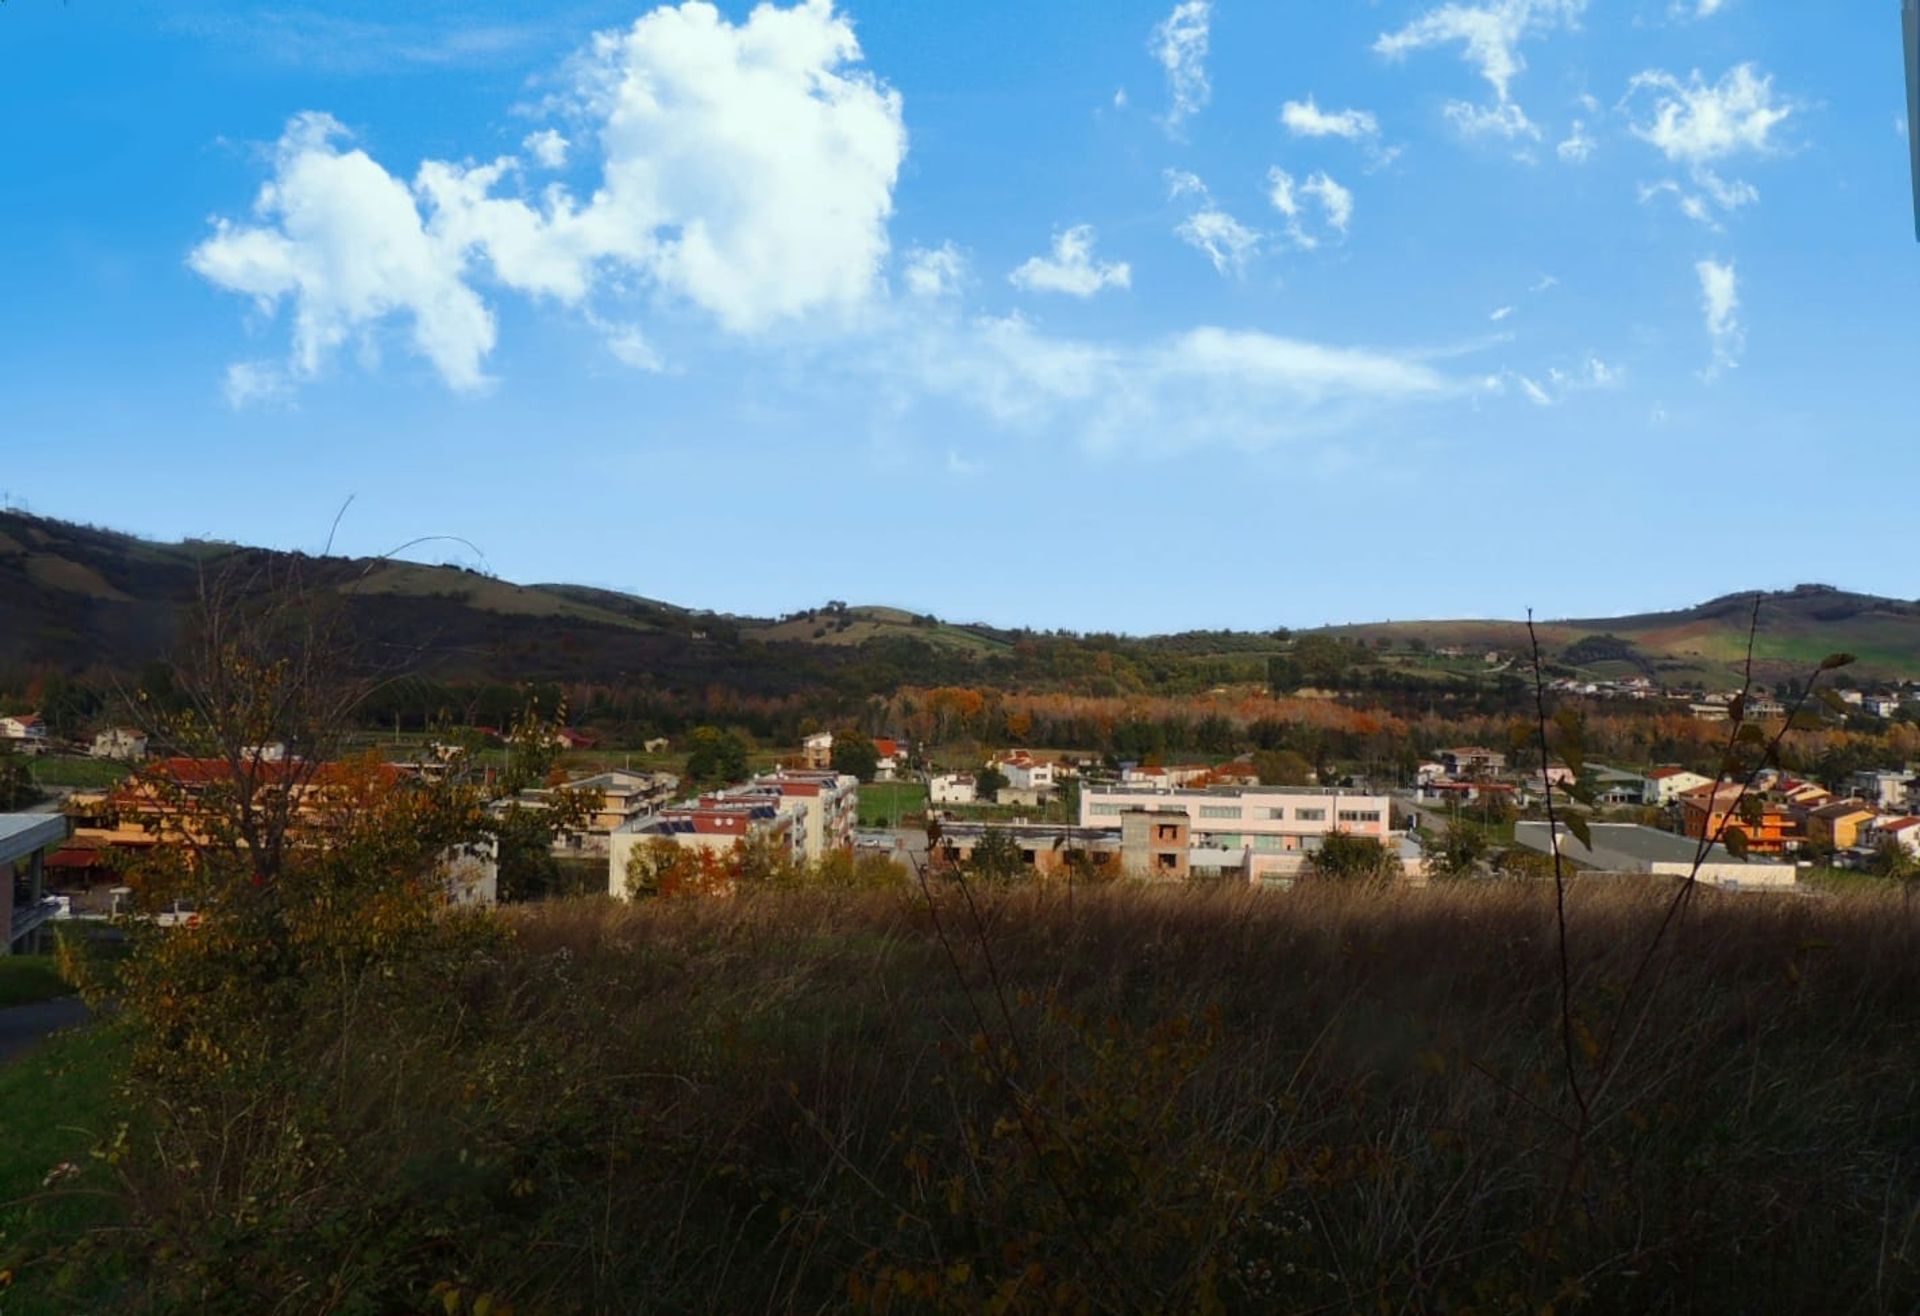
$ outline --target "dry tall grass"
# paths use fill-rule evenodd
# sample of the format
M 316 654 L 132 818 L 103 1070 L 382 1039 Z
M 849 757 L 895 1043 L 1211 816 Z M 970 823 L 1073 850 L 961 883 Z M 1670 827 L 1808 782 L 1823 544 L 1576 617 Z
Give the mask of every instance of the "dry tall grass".
M 580 902 L 510 910 L 506 943 L 364 994 L 315 993 L 313 1037 L 298 1042 L 259 1118 L 298 1123 L 266 1174 L 213 1166 L 216 1149 L 168 1147 L 165 1169 L 132 1156 L 125 1171 L 171 1260 L 146 1270 L 124 1305 L 237 1310 L 446 1310 L 609 1311 L 1911 1311 L 1920 1300 L 1915 1211 L 1920 1198 L 1920 916 L 1892 893 L 1810 901 L 1700 892 L 1669 937 L 1641 998 L 1623 1000 L 1671 887 L 1576 882 L 1569 893 L 1576 1062 L 1594 1113 L 1577 1158 L 1562 1054 L 1552 891 L 1523 885 L 1439 885 L 1420 893 L 1306 887 L 1287 893 L 1132 887 L 857 892 L 777 891 L 722 901 Z

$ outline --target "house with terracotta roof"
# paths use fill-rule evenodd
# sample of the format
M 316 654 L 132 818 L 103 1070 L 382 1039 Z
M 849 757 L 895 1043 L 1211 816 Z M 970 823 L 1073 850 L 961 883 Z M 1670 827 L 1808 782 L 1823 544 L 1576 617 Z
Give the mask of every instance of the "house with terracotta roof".
M 904 765 L 905 755 L 903 746 L 896 739 L 876 737 L 872 740 L 877 756 L 874 777 L 875 781 L 894 781 Z
M 1043 795 L 1052 791 L 1055 784 L 1052 763 L 1035 758 L 1025 749 L 1008 752 L 994 762 L 993 766 L 1007 778 L 1009 789 L 1016 792 L 1030 792 L 1036 795 Z
M 1674 802 L 1677 797 L 1687 792 L 1712 784 L 1712 779 L 1704 775 L 1681 768 L 1669 766 L 1652 769 L 1647 775 L 1646 803 L 1651 806 L 1664 807 Z
M 1875 819 L 1867 828 L 1864 843 L 1875 848 L 1889 841 L 1897 845 L 1910 856 L 1920 859 L 1920 817 L 1903 815 L 1890 817 L 1886 816 Z
M 47 725 L 37 713 L 23 713 L 0 717 L 0 738 L 16 742 L 22 748 L 30 751 L 45 745 L 50 737 Z

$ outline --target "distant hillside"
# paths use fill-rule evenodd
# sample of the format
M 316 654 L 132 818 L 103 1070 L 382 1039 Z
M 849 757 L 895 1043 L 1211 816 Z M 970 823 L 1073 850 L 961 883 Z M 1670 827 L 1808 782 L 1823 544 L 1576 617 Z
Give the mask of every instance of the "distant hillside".
M 117 532 L 0 512 L 0 678 L 33 671 L 132 672 L 169 652 L 190 613 L 201 575 L 235 559 L 300 561 L 311 579 L 346 599 L 360 637 L 404 659 L 406 670 L 436 681 L 509 683 L 555 681 L 640 685 L 700 698 L 715 690 L 774 698 L 830 690 L 850 699 L 908 684 L 972 683 L 1112 694 L 1191 691 L 1263 681 L 1267 659 L 1288 647 L 1281 635 L 1238 632 L 1198 632 L 1145 638 L 1051 635 L 948 622 L 887 607 L 833 604 L 775 619 L 727 616 L 609 590 L 563 584 L 518 585 L 456 566 L 280 554 L 216 542 L 155 543 Z M 1684 610 L 1607 619 L 1556 620 L 1539 627 L 1552 663 L 1599 676 L 1642 674 L 1671 685 L 1730 683 L 1744 652 L 1752 596 L 1727 596 Z M 1920 678 L 1920 605 L 1814 585 L 1764 596 L 1756 654 L 1758 672 L 1768 681 L 1803 673 L 1827 653 L 1843 649 L 1859 655 L 1858 677 Z M 1511 621 L 1457 620 L 1344 626 L 1326 633 L 1367 642 L 1379 663 L 1433 680 L 1472 682 L 1488 669 L 1483 655 L 1497 652 L 1506 666 L 1526 651 L 1525 626 Z
M 1687 609 L 1614 618 L 1555 620 L 1539 623 L 1537 630 L 1552 659 L 1601 676 L 1644 674 L 1670 685 L 1730 683 L 1744 663 L 1755 596 L 1740 594 L 1720 597 Z M 1802 585 L 1790 590 L 1763 593 L 1753 648 L 1756 674 L 1767 681 L 1803 676 L 1827 654 L 1843 650 L 1859 657 L 1856 678 L 1920 678 L 1920 604 L 1849 592 L 1824 585 Z M 1330 628 L 1330 633 L 1372 642 L 1383 638 L 1396 649 L 1417 640 L 1429 647 L 1520 655 L 1528 649 L 1527 631 L 1523 622 L 1459 620 L 1387 623 Z

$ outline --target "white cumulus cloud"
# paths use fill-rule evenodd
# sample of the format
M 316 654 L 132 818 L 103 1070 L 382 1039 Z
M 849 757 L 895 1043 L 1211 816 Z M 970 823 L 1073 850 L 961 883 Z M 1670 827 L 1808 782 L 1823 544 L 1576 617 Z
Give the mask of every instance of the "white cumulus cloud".
M 892 193 L 907 145 L 899 97 L 864 68 L 852 28 L 828 0 L 804 0 L 786 9 L 763 3 L 737 25 L 702 0 L 654 9 L 626 28 L 600 33 L 573 69 L 572 98 L 602 151 L 598 184 L 584 200 L 556 185 L 529 199 L 511 190 L 522 168 L 511 156 L 478 166 L 426 160 L 410 188 L 358 149 L 341 149 L 341 127 L 326 115 L 297 115 L 279 145 L 274 178 L 261 190 L 252 225 L 222 220 L 189 259 L 201 275 L 270 309 L 287 299 L 294 306 L 293 372 L 311 377 L 334 348 L 395 316 L 410 321 L 413 346 L 456 388 L 478 388 L 495 335 L 493 316 L 469 280 L 482 263 L 504 287 L 577 305 L 597 293 L 638 284 L 652 296 L 700 308 L 732 333 L 750 334 L 810 313 L 854 308 L 872 298 L 888 253 Z
M 1083 298 L 1090 297 L 1106 288 L 1127 288 L 1131 281 L 1130 266 L 1124 262 L 1102 263 L 1094 258 L 1095 228 L 1082 223 L 1055 234 L 1050 256 L 1033 256 L 1010 273 L 1009 279 L 1015 286 L 1030 292 L 1056 292 Z
M 1211 98 L 1211 87 L 1206 68 L 1210 37 L 1211 0 L 1179 0 L 1170 14 L 1154 29 L 1151 51 L 1166 72 L 1170 103 L 1165 121 L 1169 129 L 1177 131 L 1184 121 L 1202 109 Z
M 1701 258 L 1696 266 L 1706 327 L 1712 350 L 1712 361 L 1706 373 L 1709 378 L 1737 367 L 1745 346 L 1745 330 L 1741 319 L 1737 272 L 1733 263 Z
M 257 225 L 217 220 L 213 234 L 190 253 L 189 266 L 216 285 L 250 297 L 265 311 L 289 299 L 294 309 L 289 371 L 296 376 L 313 377 L 332 353 L 365 325 L 393 316 L 407 319 L 414 348 L 456 389 L 472 390 L 486 382 L 482 363 L 496 341 L 493 315 L 464 280 L 463 253 L 427 227 L 411 191 L 361 150 L 340 150 L 344 129 L 329 115 L 305 112 L 291 120 L 276 149 L 274 178 L 262 188 L 253 206 Z M 234 401 L 248 401 L 256 390 L 242 387 Z

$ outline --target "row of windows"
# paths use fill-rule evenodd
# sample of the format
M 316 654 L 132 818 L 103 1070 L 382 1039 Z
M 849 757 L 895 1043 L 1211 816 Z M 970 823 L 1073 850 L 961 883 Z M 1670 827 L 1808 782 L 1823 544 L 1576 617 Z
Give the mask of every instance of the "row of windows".
M 1245 816 L 1242 806 L 1212 805 L 1200 805 L 1199 817 L 1203 819 L 1240 819 Z M 1338 821 L 1345 822 L 1378 823 L 1381 817 L 1379 811 L 1341 810 Z M 1098 816 L 1119 816 L 1127 806 L 1117 801 L 1093 801 L 1089 809 L 1090 814 Z M 1327 815 L 1325 807 L 1300 807 L 1293 810 L 1293 820 L 1301 822 L 1325 822 Z M 1278 807 L 1264 809 L 1265 819 L 1275 821 L 1284 821 L 1288 815 L 1287 809 Z

